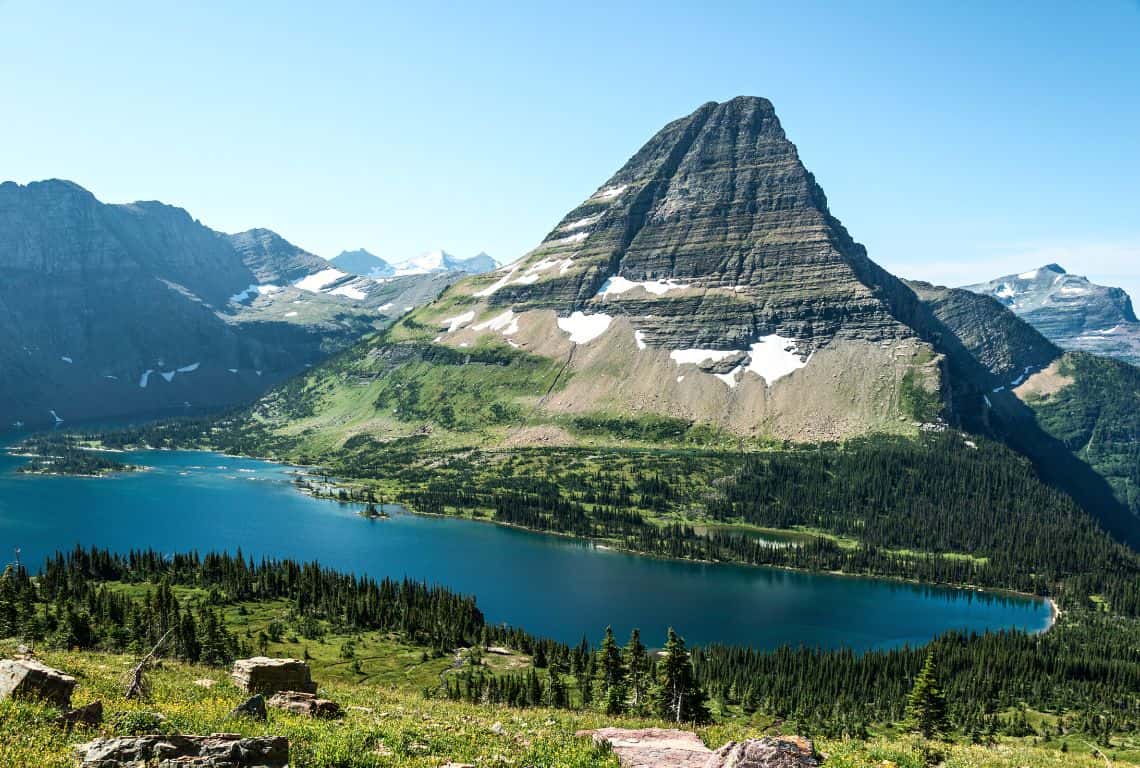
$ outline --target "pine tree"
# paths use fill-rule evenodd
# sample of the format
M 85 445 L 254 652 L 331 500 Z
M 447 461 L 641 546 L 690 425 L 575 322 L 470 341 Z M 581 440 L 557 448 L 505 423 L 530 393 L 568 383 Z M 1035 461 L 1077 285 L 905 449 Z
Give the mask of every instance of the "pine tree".
M 646 648 L 640 640 L 640 634 L 638 628 L 631 631 L 630 639 L 623 651 L 624 662 L 626 667 L 626 685 L 630 708 L 636 713 L 640 713 L 645 707 L 647 702 L 650 683 L 650 662 Z
M 920 733 L 927 739 L 946 734 L 950 728 L 947 712 L 947 703 L 940 683 L 937 662 L 932 648 L 927 653 L 922 669 L 916 679 L 908 701 L 906 712 L 906 723 L 909 728 Z
M 701 723 L 711 720 L 705 693 L 696 682 L 692 664 L 683 639 L 670 627 L 668 631 L 663 657 L 658 666 L 659 677 L 655 698 L 657 714 L 676 723 L 688 722 Z
M 626 671 L 621 652 L 616 642 L 612 627 L 607 627 L 603 640 L 597 654 L 596 670 L 597 678 L 597 699 L 606 714 L 616 715 L 622 713 L 626 706 L 625 686 Z

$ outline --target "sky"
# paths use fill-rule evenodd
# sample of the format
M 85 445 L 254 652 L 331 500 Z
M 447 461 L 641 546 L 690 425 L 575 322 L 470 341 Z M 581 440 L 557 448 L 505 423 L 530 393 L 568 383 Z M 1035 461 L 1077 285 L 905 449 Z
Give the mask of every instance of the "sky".
M 54 177 L 71 179 L 109 203 L 151 198 L 184 207 L 205 224 L 225 232 L 265 226 L 322 257 L 360 246 L 393 261 L 439 246 L 463 257 L 482 251 L 510 262 L 537 244 L 561 217 L 600 186 L 660 127 L 708 102 L 745 94 L 767 97 L 828 196 L 831 209 L 877 261 L 900 275 L 956 286 L 1050 263 L 1140 293 L 1140 0 L 1077 2 L 729 2 L 481 3 L 287 2 L 0 0 L 0 179 L 25 182 Z

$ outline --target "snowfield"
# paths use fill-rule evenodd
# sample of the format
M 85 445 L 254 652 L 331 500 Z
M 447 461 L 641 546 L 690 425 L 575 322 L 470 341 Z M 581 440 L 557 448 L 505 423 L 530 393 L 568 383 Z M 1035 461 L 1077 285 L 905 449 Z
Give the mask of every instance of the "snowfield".
M 575 311 L 569 317 L 558 318 L 557 325 L 563 331 L 569 334 L 571 343 L 587 343 L 604 333 L 608 328 L 613 318 L 609 315 L 600 313 L 587 315 L 580 311 Z
M 334 268 L 327 268 L 294 282 L 293 285 L 299 289 L 314 293 L 319 292 L 328 285 L 345 276 L 346 273 Z
M 645 281 L 631 281 L 623 277 L 615 275 L 608 278 L 603 284 L 596 295 L 602 297 L 624 293 L 639 287 L 651 294 L 661 296 L 672 290 L 685 288 L 689 285 L 672 279 Z
M 447 324 L 448 328 L 447 332 L 452 333 L 473 320 L 475 316 L 474 310 L 469 311 L 453 317 L 442 320 L 440 325 Z

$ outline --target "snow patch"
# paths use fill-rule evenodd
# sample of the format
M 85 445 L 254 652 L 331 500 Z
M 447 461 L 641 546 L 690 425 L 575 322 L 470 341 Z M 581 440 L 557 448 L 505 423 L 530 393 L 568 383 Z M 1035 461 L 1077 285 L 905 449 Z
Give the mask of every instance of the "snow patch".
M 289 318 L 298 316 L 298 312 L 296 311 L 290 311 L 285 313 L 284 317 Z
M 526 274 L 513 281 L 517 284 L 530 285 L 538 281 L 542 276 L 538 274 Z
M 683 381 L 685 377 L 684 375 L 681 375 L 677 376 L 676 381 L 679 383 Z
M 64 422 L 61 416 L 60 418 L 54 409 L 50 409 L 49 412 L 53 418 L 54 422 L 57 424 Z
M 282 287 L 272 284 L 251 284 L 247 288 L 240 292 L 231 296 L 230 301 L 236 303 L 243 303 L 248 300 L 259 295 L 268 295 L 281 291 Z
M 154 372 L 153 369 L 148 369 L 142 373 L 139 382 L 139 388 L 147 388 L 149 381 L 149 376 Z
M 67 356 L 61 356 L 61 360 L 66 363 L 71 364 L 73 363 L 73 359 L 71 357 Z
M 1007 284 L 1003 283 L 994 293 L 997 298 L 1007 299 L 1015 297 L 1015 291 Z
M 511 270 L 493 284 L 473 294 L 478 297 L 489 297 L 509 282 L 514 273 L 515 269 L 513 267 Z
M 392 302 L 379 306 L 378 310 L 382 312 L 386 311 L 392 308 L 393 304 Z
M 1032 370 L 1032 366 L 1027 366 L 1024 370 L 1021 375 L 1016 378 L 1009 386 L 1014 387 L 1020 386 L 1027 378 Z
M 586 343 L 598 337 L 606 331 L 613 319 L 610 315 L 601 313 L 595 314 L 585 314 L 580 311 L 575 311 L 568 318 L 558 318 L 557 325 L 563 331 L 569 333 L 571 343 Z
M 671 290 L 687 288 L 687 283 L 681 283 L 673 279 L 645 281 L 632 281 L 617 275 L 607 278 L 596 295 L 602 297 L 613 294 L 621 294 L 639 287 L 654 295 L 663 295 Z
M 239 369 L 235 368 L 229 368 L 227 369 L 230 373 L 235 374 L 237 374 Z
M 592 225 L 601 219 L 602 215 L 603 214 L 599 213 L 598 214 L 573 221 L 564 225 L 559 228 L 562 231 L 570 231 L 587 227 Z
M 628 187 L 628 185 L 621 185 L 612 187 L 605 188 L 597 192 L 593 197 L 593 198 L 605 200 L 611 200 L 621 195 Z
M 796 349 L 794 340 L 782 337 L 777 334 L 762 337 L 751 345 L 750 360 L 746 370 L 759 375 L 770 385 L 776 381 L 807 365 L 810 360 L 802 360 Z
M 469 311 L 453 317 L 442 320 L 440 325 L 447 324 L 448 328 L 447 332 L 452 333 L 473 320 L 475 316 L 474 310 Z
M 1039 268 L 1031 271 L 1019 274 L 1017 278 L 1025 280 L 1030 280 L 1036 278 L 1040 272 Z
M 328 285 L 345 276 L 346 273 L 334 268 L 327 268 L 314 273 L 294 282 L 293 285 L 299 289 L 314 293 L 319 292 Z
M 200 362 L 196 362 L 182 367 L 177 368 L 177 372 L 184 373 L 188 373 L 196 371 L 200 366 Z
M 568 236 L 548 241 L 548 244 L 553 245 L 571 244 L 581 242 L 590 237 L 590 232 L 582 231 Z
M 510 309 L 493 318 L 473 326 L 473 330 L 490 330 L 499 331 L 506 335 L 517 333 L 519 329 L 518 319 Z
M 690 349 L 674 350 L 670 352 L 670 358 L 674 360 L 677 364 L 692 364 L 696 365 L 708 361 L 716 362 L 741 353 L 739 350 L 726 350 L 696 349 Z
M 740 367 L 738 366 L 728 373 L 720 374 L 714 373 L 713 376 L 721 381 L 731 388 L 735 388 L 737 381 L 737 377 L 740 371 Z
M 645 336 L 644 332 L 639 330 L 634 330 L 634 338 L 638 349 L 643 350 L 647 348 L 647 344 L 645 342 Z
M 344 285 L 329 291 L 330 295 L 344 296 L 354 300 L 363 300 L 366 298 L 366 294 L 360 289 L 350 285 Z
M 168 383 L 172 381 L 176 375 L 176 371 L 167 371 L 165 372 L 161 372 L 160 374 Z

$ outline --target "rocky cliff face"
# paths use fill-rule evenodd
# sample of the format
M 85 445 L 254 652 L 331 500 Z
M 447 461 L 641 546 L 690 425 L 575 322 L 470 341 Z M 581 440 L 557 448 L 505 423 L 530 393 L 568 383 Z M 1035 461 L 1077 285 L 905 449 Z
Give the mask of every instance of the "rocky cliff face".
M 152 202 L 108 206 L 77 185 L 60 180 L 21 185 L 0 184 L 0 378 L 0 425 L 40 425 L 60 419 L 70 421 L 213 408 L 250 399 L 274 383 L 305 368 L 438 293 L 440 280 L 419 278 L 382 283 L 346 275 L 266 229 L 226 236 L 203 226 L 182 209 Z
M 993 297 L 1063 348 L 1090 352 L 1119 358 L 1140 365 L 1140 326 L 1128 294 L 1120 288 L 1096 285 L 1083 276 L 1069 274 L 1060 266 L 1051 264 L 1022 274 L 1004 276 L 984 283 L 966 286 L 966 290 Z

